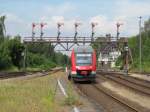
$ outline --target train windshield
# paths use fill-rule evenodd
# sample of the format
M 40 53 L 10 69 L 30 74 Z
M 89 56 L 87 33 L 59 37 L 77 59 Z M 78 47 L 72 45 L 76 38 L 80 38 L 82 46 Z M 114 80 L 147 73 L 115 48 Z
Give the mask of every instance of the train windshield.
M 76 54 L 76 65 L 79 66 L 85 66 L 93 64 L 92 63 L 92 54 Z

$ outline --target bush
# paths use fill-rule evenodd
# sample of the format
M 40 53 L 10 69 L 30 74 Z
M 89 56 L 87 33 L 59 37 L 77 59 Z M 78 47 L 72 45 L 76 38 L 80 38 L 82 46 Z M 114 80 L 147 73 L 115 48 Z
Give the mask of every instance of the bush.
M 38 70 L 44 69 L 46 70 L 55 67 L 56 65 L 58 66 L 62 66 L 66 65 L 68 58 L 67 56 L 62 54 L 63 53 L 56 53 L 53 48 L 53 46 L 47 46 L 50 44 L 42 44 L 38 43 L 40 44 L 31 44 L 27 45 L 27 55 L 26 66 L 31 68 L 38 68 Z M 21 43 L 20 40 L 21 37 L 17 36 L 16 37 L 12 39 L 6 38 L 2 41 L 0 41 L 0 68 L 1 70 L 5 69 L 9 68 L 8 69 L 16 67 L 20 69 L 23 65 L 23 56 L 22 54 L 25 48 L 24 44 Z
M 20 38 L 22 37 L 17 36 L 13 39 L 9 40 L 8 46 L 11 58 L 11 60 L 13 64 L 14 65 L 20 69 L 22 65 L 22 61 L 23 57 L 22 54 L 25 48 L 24 49 L 24 45 L 20 42 Z
M 35 54 L 30 52 L 28 52 L 27 57 L 27 66 L 32 67 L 33 67 L 37 68 L 35 67 L 43 69 L 48 69 L 52 67 L 55 67 L 57 65 L 51 61 L 53 60 L 47 58 L 43 55 L 39 54 Z
M 0 69 L 3 70 L 1 69 L 12 68 L 10 67 L 15 66 L 20 69 L 22 65 L 22 60 L 23 56 L 22 58 L 22 53 L 24 50 L 24 45 L 20 43 L 20 41 L 18 37 L 18 36 L 12 39 L 6 38 L 0 43 Z
M 0 44 L 0 70 L 8 68 L 12 65 L 10 54 L 10 52 L 8 48 L 8 41 L 7 40 L 5 41 L 4 42 Z
M 142 32 L 142 70 L 145 72 L 150 72 L 150 43 L 149 45 L 150 41 L 150 37 L 149 39 L 150 35 L 150 31 L 144 31 L 146 32 Z M 139 37 L 139 35 L 136 36 L 131 38 L 129 38 L 129 46 L 131 49 L 133 58 L 133 62 L 132 66 L 133 70 L 138 71 L 140 63 L 139 65 L 139 45 L 137 40 Z

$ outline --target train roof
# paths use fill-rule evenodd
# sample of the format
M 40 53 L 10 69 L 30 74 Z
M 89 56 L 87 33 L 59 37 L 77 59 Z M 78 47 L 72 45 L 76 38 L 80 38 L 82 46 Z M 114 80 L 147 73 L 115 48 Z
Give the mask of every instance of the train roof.
M 78 46 L 75 48 L 74 49 L 75 54 L 76 53 L 80 53 L 84 52 L 85 53 L 89 53 L 93 52 L 93 48 L 91 46 L 87 46 L 83 45 L 85 46 Z

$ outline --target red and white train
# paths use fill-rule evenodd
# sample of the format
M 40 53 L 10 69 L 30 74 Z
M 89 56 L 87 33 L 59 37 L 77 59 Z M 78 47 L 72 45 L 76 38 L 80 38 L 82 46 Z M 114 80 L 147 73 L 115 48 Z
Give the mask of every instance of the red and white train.
M 73 78 L 73 80 L 78 81 L 95 81 L 96 73 L 96 53 L 91 46 L 79 46 L 77 47 L 72 50 L 71 57 L 71 70 L 68 76 L 68 80 L 69 79 Z

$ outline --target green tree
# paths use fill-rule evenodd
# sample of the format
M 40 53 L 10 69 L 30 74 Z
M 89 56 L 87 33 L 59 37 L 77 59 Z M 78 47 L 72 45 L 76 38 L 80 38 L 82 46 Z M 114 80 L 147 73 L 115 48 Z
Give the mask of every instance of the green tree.
M 1 16 L 0 19 L 0 39 L 2 39 L 3 40 L 6 33 L 5 22 L 6 16 Z
M 28 51 L 33 53 L 38 54 L 45 55 L 47 57 L 52 57 L 54 53 L 54 50 L 52 45 L 48 43 L 33 43 L 35 44 L 29 43 L 31 44 L 27 44 Z
M 16 36 L 15 38 L 14 36 L 14 39 L 9 40 L 9 45 L 8 46 L 10 53 L 12 63 L 20 69 L 21 68 L 21 64 L 23 63 L 21 63 L 23 56 L 22 58 L 22 54 L 24 50 L 24 46 L 20 41 L 21 36 L 20 38 L 20 36 Z
M 144 22 L 144 30 L 146 31 L 150 31 L 150 17 L 148 20 Z
M 10 54 L 8 46 L 8 40 L 5 40 L 4 42 L 0 44 L 0 70 L 8 68 L 12 66 Z

